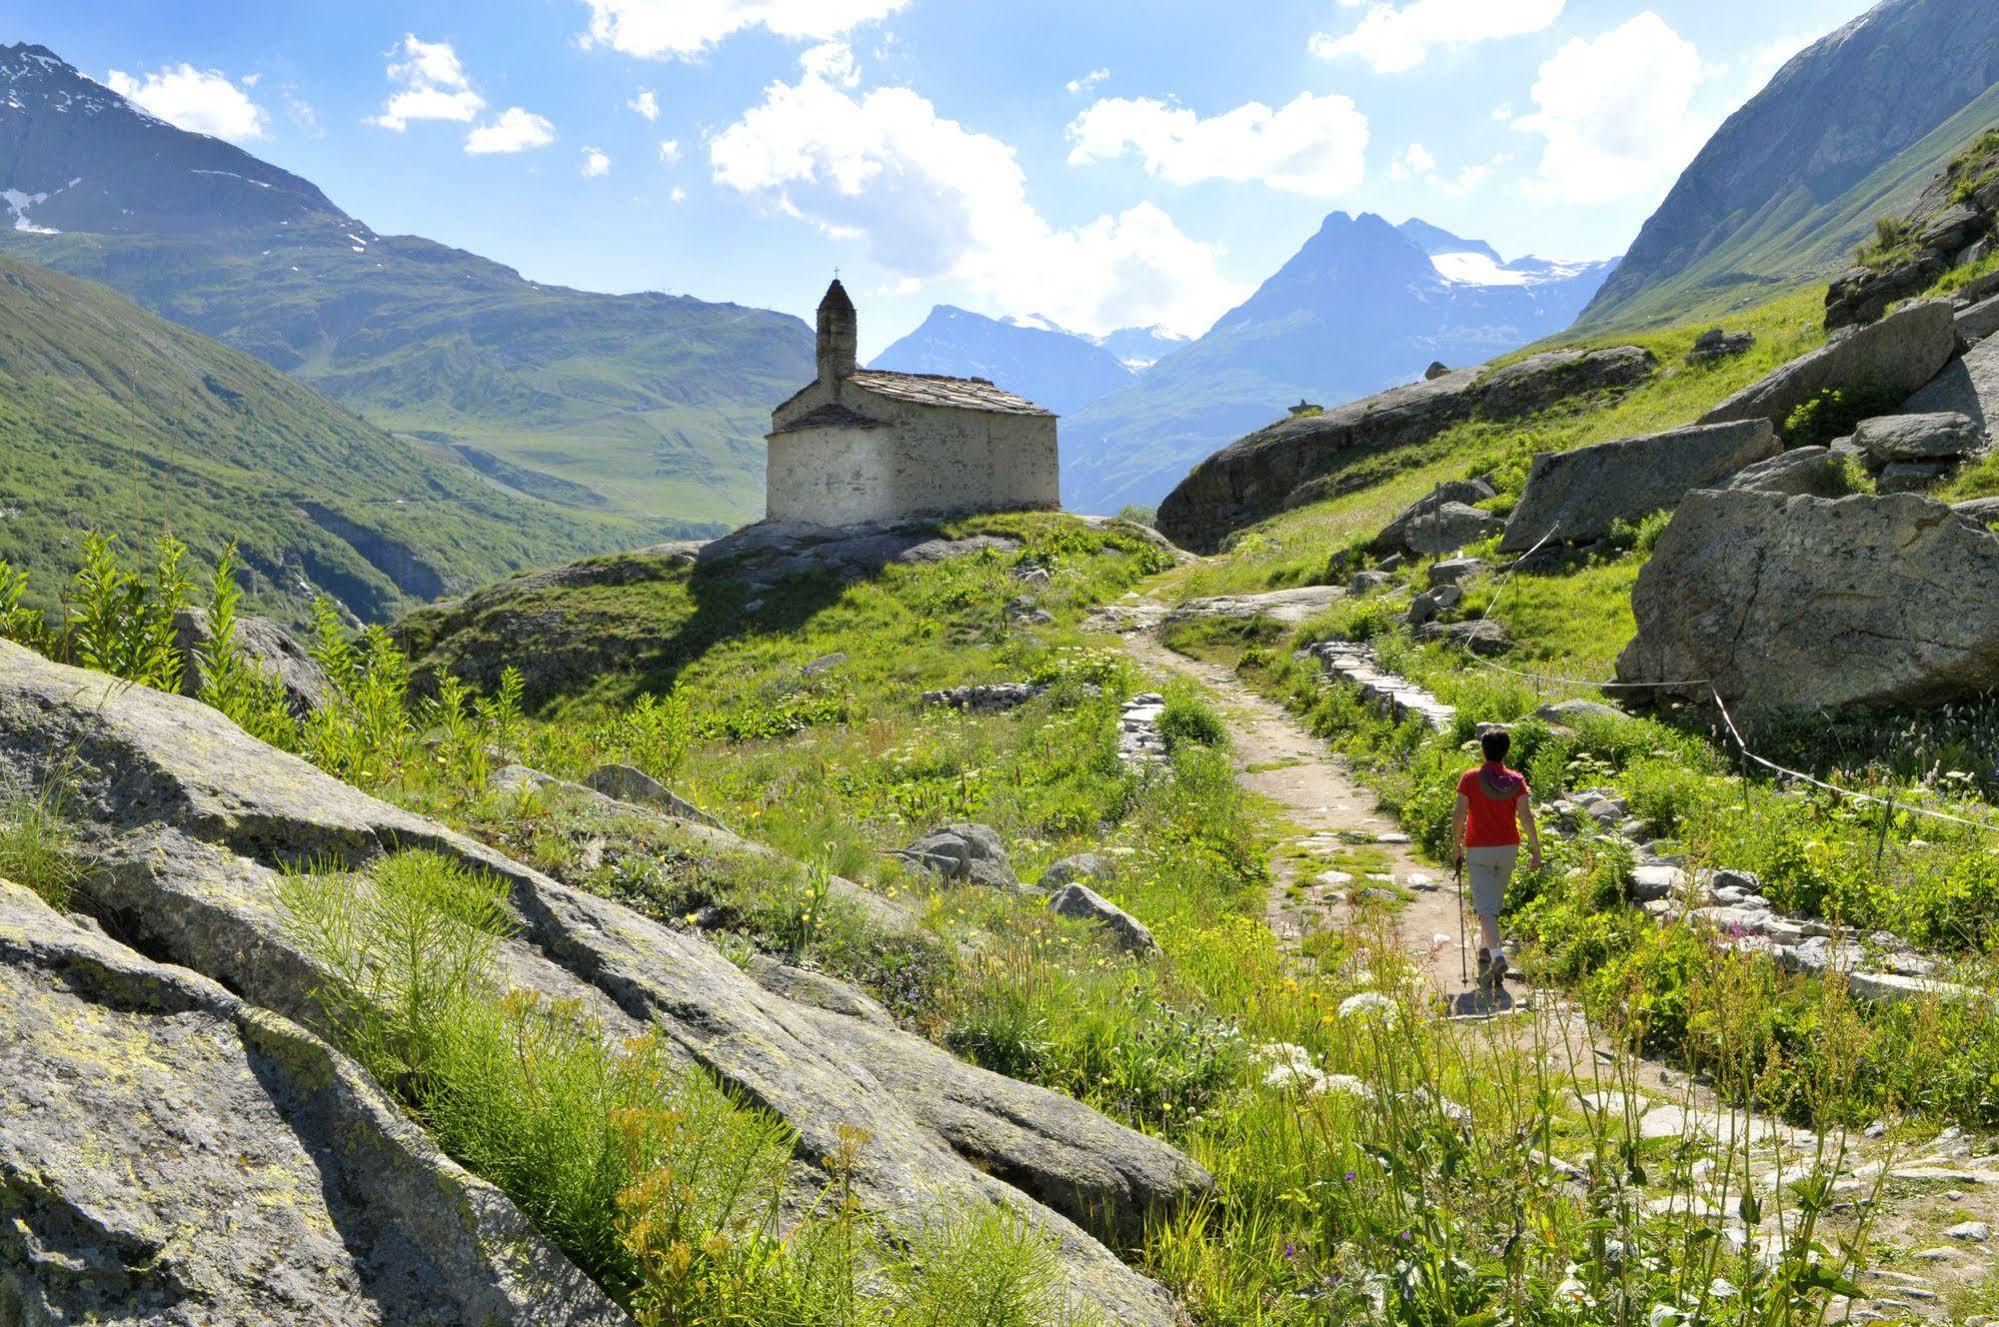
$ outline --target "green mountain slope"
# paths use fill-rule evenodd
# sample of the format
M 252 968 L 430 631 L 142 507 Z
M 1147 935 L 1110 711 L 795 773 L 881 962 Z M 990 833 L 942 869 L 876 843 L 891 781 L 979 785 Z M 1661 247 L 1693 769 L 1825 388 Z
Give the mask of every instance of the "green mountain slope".
M 383 620 L 412 605 L 550 559 L 641 542 L 653 531 L 627 518 L 588 516 L 513 495 L 485 478 L 378 430 L 251 357 L 145 312 L 108 289 L 0 256 L 0 557 L 29 572 L 44 597 L 76 566 L 76 543 L 89 530 L 118 533 L 127 549 L 170 529 L 208 563 L 231 537 L 239 540 L 254 603 L 295 620 L 322 590 L 365 620 Z
M 1642 231 L 1625 260 L 1583 314 L 1579 328 L 1589 331 L 1657 326 L 1694 316 L 1712 317 L 1759 304 L 1786 290 L 1827 280 L 1851 265 L 1855 247 L 1871 234 L 1876 217 L 1904 212 L 1947 161 L 1972 138 L 1999 121 L 1999 8 L 1978 0 L 1883 0 L 1875 9 L 1801 52 L 1716 132 Z
M 762 514 L 763 441 L 770 407 L 811 376 L 811 332 L 791 315 L 660 294 L 606 295 L 538 284 L 499 263 L 419 237 L 380 237 L 303 180 L 230 146 L 152 119 L 39 46 L 0 47 L 0 251 L 109 285 L 157 313 L 239 348 L 314 386 L 381 427 L 498 458 L 481 469 L 498 478 L 512 467 L 565 481 L 525 490 L 583 510 L 730 524 Z

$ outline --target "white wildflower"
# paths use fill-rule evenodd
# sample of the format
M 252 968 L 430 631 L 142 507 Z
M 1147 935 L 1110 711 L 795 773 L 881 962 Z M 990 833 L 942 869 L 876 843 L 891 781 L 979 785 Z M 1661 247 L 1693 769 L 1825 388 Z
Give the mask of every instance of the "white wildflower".
M 1332 1093 L 1352 1097 L 1359 1100 L 1373 1100 L 1374 1091 L 1358 1077 L 1348 1074 L 1329 1074 L 1322 1076 L 1322 1081 L 1314 1091 L 1324 1093 Z
M 1576 1264 L 1570 1263 L 1563 1280 L 1555 1287 L 1551 1299 L 1557 1309 L 1577 1306 L 1593 1308 L 1594 1302 L 1589 1295 L 1587 1287 L 1578 1277 Z
M 1345 998 L 1338 1008 L 1338 1017 L 1343 1020 L 1356 1018 L 1378 1011 L 1386 1018 L 1392 1019 L 1397 1011 L 1397 1004 L 1389 997 L 1377 992 L 1362 992 Z

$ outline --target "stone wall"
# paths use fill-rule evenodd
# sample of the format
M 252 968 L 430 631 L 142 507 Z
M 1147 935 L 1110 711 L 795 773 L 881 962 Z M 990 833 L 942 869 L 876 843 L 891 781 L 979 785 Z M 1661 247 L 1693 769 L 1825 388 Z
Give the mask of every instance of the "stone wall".
M 781 431 L 768 439 L 767 518 L 773 521 L 830 525 L 848 525 L 954 512 L 1056 508 L 1059 504 L 1057 422 L 1053 417 L 991 413 L 888 400 L 848 390 L 840 403 L 865 414 L 880 425 L 840 424 Z

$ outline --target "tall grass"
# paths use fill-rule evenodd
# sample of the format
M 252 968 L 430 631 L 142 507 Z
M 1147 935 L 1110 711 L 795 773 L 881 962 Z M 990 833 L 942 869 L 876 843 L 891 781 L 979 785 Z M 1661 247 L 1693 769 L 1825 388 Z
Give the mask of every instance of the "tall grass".
M 319 962 L 324 977 L 316 997 L 334 1040 L 405 1103 L 446 1151 L 505 1192 L 548 1237 L 649 1327 L 713 1324 L 894 1327 L 973 1322 L 998 1327 L 1038 1327 L 1062 1320 L 1066 1291 L 1045 1238 L 996 1211 L 941 1219 L 912 1243 L 896 1240 L 855 1202 L 848 1183 L 857 1156 L 871 1141 L 856 1131 L 829 1162 L 822 1192 L 807 1196 L 805 1218 L 787 1227 L 782 1217 L 796 1139 L 782 1120 L 737 1100 L 703 1070 L 676 1064 L 663 1039 L 650 1033 L 618 1043 L 576 1007 L 500 983 L 494 959 L 510 928 L 502 882 L 433 853 L 406 853 L 381 860 L 364 877 L 315 871 L 287 876 L 280 893 L 293 935 Z

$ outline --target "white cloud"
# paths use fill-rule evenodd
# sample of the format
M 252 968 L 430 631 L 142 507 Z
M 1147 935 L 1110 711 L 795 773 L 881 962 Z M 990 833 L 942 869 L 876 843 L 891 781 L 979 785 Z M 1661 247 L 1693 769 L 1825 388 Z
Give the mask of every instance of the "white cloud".
M 1424 177 L 1434 174 L 1437 164 L 1435 158 L 1419 143 L 1411 143 L 1403 153 L 1392 162 L 1390 173 L 1395 180 Z
M 434 120 L 463 123 L 472 121 L 485 106 L 485 101 L 473 88 L 454 47 L 449 42 L 426 42 L 409 33 L 392 51 L 386 77 L 400 90 L 393 92 L 371 123 L 400 133 L 413 120 Z
M 1310 51 L 1323 59 L 1359 58 L 1378 73 L 1402 72 L 1423 64 L 1433 47 L 1462 45 L 1541 31 L 1552 25 L 1563 11 L 1565 0 L 1406 0 L 1401 5 L 1382 0 L 1365 0 L 1365 13 L 1355 30 L 1339 37 L 1323 32 L 1311 38 Z M 1340 0 L 1343 8 L 1360 7 L 1364 0 Z
M 183 129 L 237 142 L 255 141 L 267 136 L 268 119 L 263 109 L 255 104 L 243 90 L 217 70 L 199 70 L 185 63 L 146 75 L 143 80 L 113 69 L 106 83 L 116 93 L 156 117 Z
M 840 37 L 864 23 L 879 20 L 903 8 L 910 0 L 586 0 L 592 13 L 583 44 L 606 45 L 620 53 L 647 58 L 693 58 L 737 31 L 760 26 L 784 38 L 823 40 Z
M 555 128 L 547 118 L 516 106 L 507 109 L 492 122 L 475 128 L 468 133 L 464 149 L 469 155 L 510 154 L 548 145 L 556 140 Z
M 1204 180 L 1261 181 L 1277 189 L 1324 198 L 1354 189 L 1364 178 L 1369 122 L 1349 98 L 1338 95 L 1316 96 L 1308 91 L 1276 111 L 1256 101 L 1205 119 L 1189 108 L 1148 98 L 1100 100 L 1081 112 L 1068 127 L 1071 165 L 1111 159 L 1130 151 L 1143 158 L 1148 172 L 1180 185 Z
M 679 141 L 674 139 L 660 141 L 658 148 L 658 155 L 661 162 L 671 164 L 679 162 L 683 154 L 682 147 Z
M 287 116 L 295 126 L 310 137 L 320 138 L 325 136 L 314 107 L 294 92 L 288 89 L 282 93 Z
M 1067 91 L 1072 95 L 1081 96 L 1093 91 L 1097 86 L 1110 77 L 1109 68 L 1097 68 L 1078 78 L 1068 81 L 1065 86 Z
M 583 150 L 583 161 L 579 171 L 585 178 L 599 178 L 609 174 L 612 165 L 611 158 L 599 148 L 586 146 Z
M 684 203 L 688 196 L 684 187 L 676 186 L 669 192 L 669 197 L 670 201 L 676 204 Z
M 1149 202 L 1067 231 L 1055 228 L 1028 202 L 1025 175 L 1010 145 L 938 115 L 932 103 L 908 88 L 887 87 L 856 94 L 808 68 L 795 84 L 773 83 L 758 104 L 708 142 L 715 181 L 816 226 L 831 237 L 861 243 L 884 272 L 906 282 L 948 277 L 1011 314 L 1040 312 L 1086 332 L 1157 323 L 1185 332 L 1200 332 L 1248 290 L 1223 276 L 1217 266 L 1218 249 L 1185 236 L 1167 214 Z
M 1461 197 L 1488 182 L 1497 170 L 1512 161 L 1511 154 L 1500 154 L 1487 161 L 1463 166 L 1449 174 L 1442 173 L 1434 156 L 1419 143 L 1412 143 L 1391 162 L 1390 175 L 1393 180 L 1420 182 L 1450 197 Z
M 1713 127 L 1711 118 L 1693 111 L 1692 99 L 1707 74 L 1697 48 L 1648 10 L 1593 40 L 1571 39 L 1542 65 L 1531 95 L 1536 109 L 1514 121 L 1515 129 L 1539 135 L 1545 140 L 1537 170 L 1523 187 L 1532 198 L 1577 204 L 1596 204 L 1661 193 L 1702 147 Z
M 649 122 L 656 121 L 661 113 L 657 98 L 654 92 L 649 89 L 640 89 L 633 98 L 626 103 L 627 107 L 641 116 Z
M 799 58 L 800 67 L 809 75 L 818 77 L 828 82 L 850 87 L 859 86 L 860 74 L 849 45 L 841 41 L 828 41 L 806 50 Z

